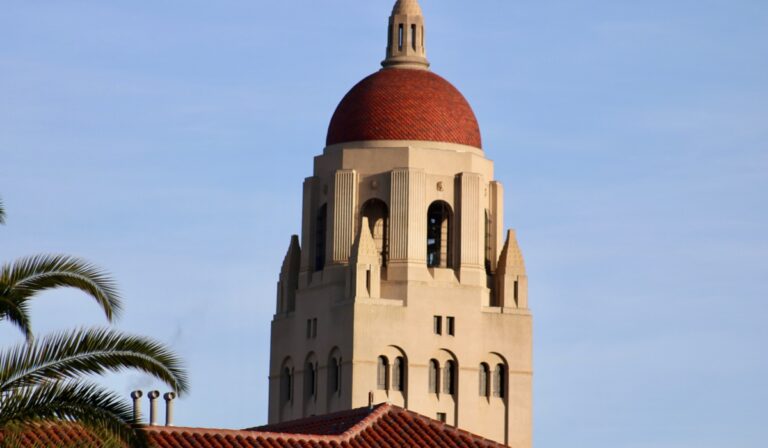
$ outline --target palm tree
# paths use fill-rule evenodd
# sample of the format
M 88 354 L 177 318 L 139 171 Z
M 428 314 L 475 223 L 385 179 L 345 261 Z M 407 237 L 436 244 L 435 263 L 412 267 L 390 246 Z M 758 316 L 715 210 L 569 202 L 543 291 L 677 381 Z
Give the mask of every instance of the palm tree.
M 132 369 L 141 371 L 163 381 L 180 394 L 188 392 L 188 382 L 179 360 L 168 348 L 147 338 L 125 335 L 109 329 L 82 329 L 57 333 L 18 345 L 0 353 L 0 429 L 6 428 L 13 429 L 33 423 L 56 421 L 75 421 L 86 429 L 105 436 L 112 436 L 130 446 L 145 446 L 144 434 L 131 427 L 134 422 L 130 405 L 115 394 L 90 381 L 83 379 L 84 376 Z
M 20 259 L 10 263 L 4 263 L 0 269 L 0 321 L 7 320 L 18 327 L 29 340 L 32 334 L 28 309 L 30 299 L 44 291 L 61 287 L 71 287 L 79 289 L 92 297 L 102 309 L 108 321 L 114 320 L 122 309 L 121 301 L 114 282 L 107 274 L 86 261 L 74 257 L 62 255 L 39 255 Z
M 0 224 L 4 224 L 5 222 L 5 213 L 4 206 L 2 200 L 2 198 L 0 198 Z
M 19 328 L 27 336 L 25 341 L 0 352 L 0 436 L 12 438 L 13 434 L 40 424 L 73 423 L 98 436 L 98 440 L 117 440 L 119 445 L 146 447 L 146 440 L 142 431 L 136 431 L 130 405 L 118 396 L 91 381 L 86 377 L 127 370 L 138 370 L 164 382 L 181 396 L 188 391 L 188 380 L 179 358 L 167 347 L 148 338 L 127 335 L 110 329 L 83 329 L 61 332 L 33 339 L 28 311 L 29 301 L 41 292 L 60 287 L 74 287 L 92 297 L 102 309 L 108 321 L 113 321 L 121 309 L 121 301 L 113 280 L 108 274 L 85 261 L 64 255 L 38 255 L 3 264 L 0 270 L 0 321 L 7 320 Z M 4 210 L 0 201 L 0 223 L 4 222 Z

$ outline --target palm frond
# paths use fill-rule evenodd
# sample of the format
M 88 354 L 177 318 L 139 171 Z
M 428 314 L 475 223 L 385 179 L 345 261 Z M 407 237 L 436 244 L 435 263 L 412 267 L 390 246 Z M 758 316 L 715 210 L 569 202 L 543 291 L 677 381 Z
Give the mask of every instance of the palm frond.
M 0 295 L 0 320 L 6 319 L 19 328 L 24 333 L 27 340 L 32 340 L 32 331 L 28 309 L 28 301 L 15 301 L 1 294 Z
M 58 381 L 78 378 L 83 375 L 117 372 L 129 369 L 141 371 L 166 383 L 181 396 L 188 391 L 188 379 L 180 359 L 166 346 L 149 338 L 129 335 L 109 329 L 82 329 L 73 331 L 64 331 L 38 338 L 31 342 L 17 345 L 9 350 L 0 353 L 0 393 L 19 388 L 43 384 L 52 380 Z
M 1 197 L 0 200 L 0 224 L 5 224 L 5 212 L 4 205 Z
M 11 263 L 4 263 L 0 269 L 0 298 L 6 299 L 0 303 L 0 320 L 9 319 L 28 335 L 30 334 L 29 319 L 24 305 L 38 293 L 55 288 L 68 287 L 79 289 L 94 298 L 105 314 L 108 320 L 112 321 L 121 311 L 122 305 L 114 280 L 105 272 L 84 260 L 66 255 L 38 255 L 19 259 Z
M 121 440 L 131 447 L 147 447 L 147 442 L 145 433 L 136 430 L 131 426 L 134 422 L 130 404 L 122 400 L 114 393 L 104 390 L 100 386 L 86 382 L 51 382 L 37 386 L 15 389 L 12 393 L 4 395 L 0 407 L 0 428 L 15 424 L 76 422 L 85 429 Z

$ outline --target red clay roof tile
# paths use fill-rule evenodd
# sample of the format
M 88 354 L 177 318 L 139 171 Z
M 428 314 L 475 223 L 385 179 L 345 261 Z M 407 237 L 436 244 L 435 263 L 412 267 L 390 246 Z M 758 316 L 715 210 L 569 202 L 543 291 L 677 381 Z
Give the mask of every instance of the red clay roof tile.
M 364 408 L 273 425 L 244 430 L 167 427 L 143 427 L 153 448 L 354 448 L 459 447 L 486 448 L 502 448 L 502 445 L 395 406 L 383 404 L 372 409 Z M 77 424 L 37 424 L 24 433 L 21 442 L 21 448 L 32 447 L 38 444 L 63 448 L 100 448 L 101 445 L 95 437 Z M 0 432 L 0 446 L 4 445 L 4 435 Z
M 330 122 L 326 145 L 359 141 L 386 140 L 412 140 L 454 143 L 482 148 L 479 126 L 473 111 L 463 95 L 445 79 L 429 71 L 406 69 L 383 69 L 365 78 L 349 91 L 339 104 Z

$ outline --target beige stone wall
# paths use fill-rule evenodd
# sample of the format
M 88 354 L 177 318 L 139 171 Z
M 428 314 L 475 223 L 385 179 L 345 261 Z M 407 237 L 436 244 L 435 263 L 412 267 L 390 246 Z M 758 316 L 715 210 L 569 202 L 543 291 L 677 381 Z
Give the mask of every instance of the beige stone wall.
M 515 447 L 531 446 L 532 320 L 527 307 L 527 282 L 518 243 L 504 241 L 502 186 L 493 180 L 493 163 L 476 147 L 428 142 L 398 141 L 353 143 L 328 147 L 315 160 L 313 176 L 304 182 L 301 251 L 289 250 L 285 267 L 298 266 L 293 272 L 281 272 L 279 290 L 285 304 L 286 284 L 297 284 L 294 310 L 281 305 L 272 323 L 269 419 L 270 423 L 367 405 L 370 391 L 376 403 L 387 401 L 434 418 L 441 412 L 448 423 Z M 446 202 L 453 214 L 450 226 L 451 268 L 427 267 L 427 210 L 434 201 Z M 374 243 L 369 233 L 361 240 L 362 206 L 371 199 L 381 199 L 388 207 L 388 253 L 384 267 L 371 252 Z M 436 359 L 442 369 L 449 360 L 457 364 L 455 393 L 429 392 L 429 362 Z M 479 389 L 481 363 L 489 364 L 492 378 L 496 364 L 504 366 L 504 397 L 481 396 Z M 324 270 L 316 270 L 318 211 L 325 203 L 327 212 Z M 396 357 L 405 359 L 404 391 L 394 391 L 393 365 Z M 388 385 L 382 390 L 377 383 L 378 357 L 385 356 L 389 363 Z M 284 367 L 292 368 L 293 394 L 289 401 L 281 392 Z M 332 391 L 331 356 L 341 360 L 340 390 Z M 442 316 L 442 335 L 434 335 L 433 316 Z M 307 365 L 316 366 L 314 395 L 307 379 L 313 375 Z M 447 317 L 455 319 L 455 334 L 447 335 Z M 506 301 L 493 300 L 496 289 L 505 290 Z

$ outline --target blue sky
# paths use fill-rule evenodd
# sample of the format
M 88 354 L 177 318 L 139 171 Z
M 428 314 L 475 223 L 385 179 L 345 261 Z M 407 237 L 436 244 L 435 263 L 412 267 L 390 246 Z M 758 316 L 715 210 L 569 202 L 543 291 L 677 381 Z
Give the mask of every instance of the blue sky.
M 768 436 L 765 405 L 768 400 L 768 231 L 768 2 L 740 0 L 487 1 L 422 0 L 428 27 L 427 50 L 434 70 L 455 84 L 470 101 L 480 121 L 486 151 L 506 189 L 506 226 L 515 228 L 526 257 L 535 323 L 535 443 L 537 447 L 763 447 Z M 338 101 L 353 84 L 376 69 L 384 54 L 386 23 L 392 0 L 260 1 L 2 1 L 0 22 L 0 189 L 9 217 L 0 234 L 1 260 L 42 252 L 76 253 L 106 268 L 118 278 L 127 308 L 118 327 L 170 342 L 188 362 L 193 392 L 177 406 L 179 425 L 244 428 L 265 422 L 269 330 L 278 271 L 291 234 L 299 232 L 302 179 L 311 174 L 312 158 L 322 151 L 329 119 Z M 74 292 L 41 295 L 33 310 L 37 331 L 103 323 L 94 305 Z M 154 385 L 139 375 L 127 374 L 106 381 L 121 393 Z M 3 346 L 20 338 L 6 324 L 0 331 Z

